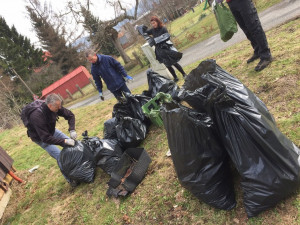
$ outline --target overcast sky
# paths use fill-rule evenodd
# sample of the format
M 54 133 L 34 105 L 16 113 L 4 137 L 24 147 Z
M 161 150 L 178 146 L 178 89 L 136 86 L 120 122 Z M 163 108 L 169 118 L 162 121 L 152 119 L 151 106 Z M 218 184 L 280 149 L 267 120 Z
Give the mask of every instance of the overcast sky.
M 26 0 L 0 0 L 0 16 L 4 17 L 5 20 L 9 27 L 13 25 L 15 26 L 18 32 L 24 36 L 28 37 L 32 43 L 38 46 L 38 40 L 33 29 L 25 7 L 26 3 Z M 106 0 L 95 0 L 91 1 L 95 5 L 91 9 L 94 14 L 103 20 L 110 19 L 114 18 L 114 12 L 113 8 L 106 4 Z M 53 11 L 57 12 L 58 11 L 62 11 L 69 0 L 47 0 L 47 3 L 51 3 Z M 124 0 L 121 2 L 129 2 L 127 3 L 134 2 L 131 0 Z M 41 0 L 42 3 L 45 0 Z

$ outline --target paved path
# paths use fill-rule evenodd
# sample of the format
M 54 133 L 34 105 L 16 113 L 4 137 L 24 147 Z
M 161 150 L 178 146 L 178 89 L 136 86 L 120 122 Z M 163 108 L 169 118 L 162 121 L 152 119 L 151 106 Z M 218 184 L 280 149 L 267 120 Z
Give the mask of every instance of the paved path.
M 227 48 L 246 39 L 246 37 L 239 27 L 238 33 L 234 34 L 232 39 L 227 42 L 223 42 L 220 38 L 220 34 L 217 34 L 208 39 L 193 46 L 183 51 L 183 57 L 180 62 L 181 66 L 185 66 L 209 56 Z M 277 26 L 300 16 L 300 0 L 283 0 L 283 1 L 267 9 L 259 14 L 260 20 L 265 31 L 269 30 Z M 146 71 L 144 71 L 134 76 L 134 82 L 127 85 L 130 89 L 134 89 L 142 85 L 147 83 Z M 87 105 L 95 104 L 101 101 L 97 94 L 95 96 L 73 105 L 67 108 L 72 109 Z M 108 99 L 114 96 L 108 91 L 105 91 L 103 96 Z M 249 48 L 251 48 L 250 43 L 249 44 Z

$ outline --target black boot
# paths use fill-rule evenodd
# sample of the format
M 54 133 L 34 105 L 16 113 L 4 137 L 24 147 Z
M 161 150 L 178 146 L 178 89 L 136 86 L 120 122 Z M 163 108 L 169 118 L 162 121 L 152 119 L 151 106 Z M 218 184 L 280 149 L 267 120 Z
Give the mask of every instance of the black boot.
M 255 68 L 255 71 L 261 71 L 265 68 L 272 62 L 272 58 L 271 57 L 268 59 L 261 59 L 260 61 Z
M 255 54 L 253 54 L 253 56 L 247 60 L 247 64 L 248 64 L 256 60 L 257 59 L 259 59 L 259 55 Z

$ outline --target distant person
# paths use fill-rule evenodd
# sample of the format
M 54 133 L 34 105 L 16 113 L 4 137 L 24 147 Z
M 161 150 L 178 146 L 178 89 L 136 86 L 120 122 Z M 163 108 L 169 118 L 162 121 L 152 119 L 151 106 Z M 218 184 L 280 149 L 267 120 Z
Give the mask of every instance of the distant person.
M 133 78 L 127 74 L 123 66 L 116 60 L 112 57 L 107 55 L 96 54 L 93 50 L 87 50 L 85 53 L 87 60 L 92 63 L 91 69 L 91 73 L 96 84 L 99 93 L 99 97 L 104 101 L 103 92 L 103 86 L 101 78 L 103 79 L 107 87 L 110 91 L 116 98 L 117 100 L 121 101 L 123 96 L 123 92 L 126 93 L 131 93 L 127 86 L 125 81 L 129 80 L 133 80 Z
M 226 0 L 230 9 L 238 24 L 245 34 L 247 38 L 250 42 L 254 50 L 253 55 L 247 61 L 248 64 L 256 60 L 257 59 L 261 59 L 255 68 L 255 71 L 260 71 L 267 67 L 272 61 L 272 58 L 265 33 L 261 25 L 257 12 L 256 8 L 251 0 Z M 224 0 L 216 0 L 216 3 L 220 3 Z
M 184 79 L 186 75 L 186 74 L 183 69 L 179 64 L 178 62 L 182 57 L 182 53 L 178 52 L 176 48 L 174 47 L 172 42 L 170 40 L 170 36 L 166 28 L 158 17 L 154 16 L 152 16 L 150 21 L 151 23 L 152 28 L 148 30 L 146 26 L 144 26 L 144 32 L 148 34 L 153 36 L 155 43 L 155 52 L 156 58 L 159 62 L 164 64 L 168 69 L 172 75 L 174 79 L 175 82 L 177 82 L 178 78 L 172 66 L 175 66 L 181 73 Z
M 27 128 L 27 134 L 31 139 L 34 142 L 48 152 L 50 156 L 57 160 L 59 167 L 61 168 L 59 161 L 60 154 L 61 150 L 55 145 L 66 146 L 75 146 L 75 139 L 77 138 L 77 134 L 75 130 L 75 117 L 73 113 L 69 110 L 63 107 L 61 98 L 56 94 L 51 94 L 46 97 L 45 101 L 39 100 L 33 102 L 24 107 L 22 111 L 21 117 L 24 123 Z M 70 138 L 62 132 L 55 128 L 59 115 L 63 117 L 68 121 L 69 126 Z M 73 187 L 75 185 L 67 179 Z

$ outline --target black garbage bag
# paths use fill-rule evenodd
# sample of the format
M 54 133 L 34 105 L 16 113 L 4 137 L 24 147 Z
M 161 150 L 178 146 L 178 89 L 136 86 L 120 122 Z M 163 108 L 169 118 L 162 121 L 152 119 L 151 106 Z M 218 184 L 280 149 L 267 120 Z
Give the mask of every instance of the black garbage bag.
M 179 180 L 183 186 L 190 191 L 200 200 L 210 205 L 219 209 L 228 210 L 234 208 L 236 204 L 232 180 L 230 171 L 228 154 L 222 145 L 217 133 L 215 125 L 210 117 L 204 113 L 199 113 L 193 110 L 173 102 L 164 104 L 161 108 L 161 112 L 168 139 L 169 146 L 172 156 L 173 163 Z
M 178 88 L 177 84 L 174 81 L 162 76 L 150 69 L 148 70 L 147 71 L 147 77 L 149 89 L 148 91 L 144 91 L 143 94 L 148 96 L 152 98 L 155 97 L 158 92 L 161 92 L 169 94 L 173 97 L 175 95 Z
M 129 148 L 138 147 L 141 142 L 145 139 L 147 132 L 147 126 L 143 123 L 140 120 L 129 117 L 125 117 L 120 119 L 118 125 L 117 124 L 116 129 L 118 140 L 119 142 L 124 149 Z
M 112 118 L 108 120 L 104 123 L 103 136 L 104 139 L 117 139 L 116 128 L 116 126 L 118 122 L 116 118 L 114 118 L 116 117 Z
M 147 117 L 146 116 L 142 110 L 142 106 L 148 102 L 151 98 L 144 95 L 133 95 L 126 93 L 125 92 L 126 101 L 121 103 L 121 102 L 118 103 L 114 105 L 112 116 L 117 118 L 118 119 L 125 117 L 129 117 L 141 120 L 141 121 L 147 125 L 147 127 L 151 125 L 151 120 Z
M 242 178 L 241 185 L 243 192 L 244 204 L 248 217 L 252 217 L 257 215 L 261 212 L 274 206 L 279 202 L 294 193 L 300 185 L 300 149 L 278 130 L 274 119 L 263 102 L 248 89 L 237 79 L 222 69 L 212 60 L 208 60 L 201 63 L 198 68 L 191 72 L 186 81 L 185 88 L 191 91 L 195 90 L 196 99 L 190 95 L 186 98 L 186 93 L 182 95 L 184 100 L 194 107 L 211 112 L 222 138 L 222 142 L 235 166 Z M 211 91 L 205 92 L 201 90 L 208 90 L 211 85 Z
M 60 165 L 62 173 L 69 179 L 81 182 L 90 183 L 94 181 L 95 172 L 96 166 L 94 159 L 93 154 L 88 146 L 83 143 L 79 141 L 76 141 L 76 143 L 74 147 L 68 146 L 63 148 L 60 154 Z
M 85 137 L 83 141 L 86 145 L 90 147 L 90 148 L 93 153 L 94 161 L 95 161 L 97 166 L 104 170 L 107 174 L 111 174 L 115 167 L 119 161 L 123 153 L 123 151 L 121 147 L 116 139 L 101 139 L 97 137 Z
M 111 178 L 108 183 L 109 187 L 107 191 L 107 195 L 117 197 L 121 196 L 125 196 L 134 191 L 136 187 L 140 184 L 143 179 L 144 178 L 150 163 L 151 163 L 151 159 L 147 152 L 142 148 L 128 148 L 123 154 L 120 160 L 111 175 Z
M 273 117 L 268 110 L 265 104 L 250 90 L 245 86 L 236 78 L 224 70 L 216 64 L 215 60 L 206 60 L 201 62 L 198 67 L 193 70 L 185 80 L 185 84 L 181 87 L 185 90 L 176 95 L 183 100 L 187 101 L 194 108 L 200 111 L 204 110 L 211 113 L 209 114 L 214 114 L 213 109 L 215 102 L 223 96 L 225 95 L 229 97 L 228 100 L 233 105 L 236 103 L 244 104 L 255 108 L 267 118 L 275 123 L 275 121 Z
M 171 66 L 178 62 L 179 62 L 182 57 L 183 53 L 177 51 L 177 50 L 171 47 L 173 46 L 166 43 L 162 43 L 157 45 L 156 44 L 155 50 L 156 60 L 157 60 L 161 63 L 162 63 L 166 66 Z

